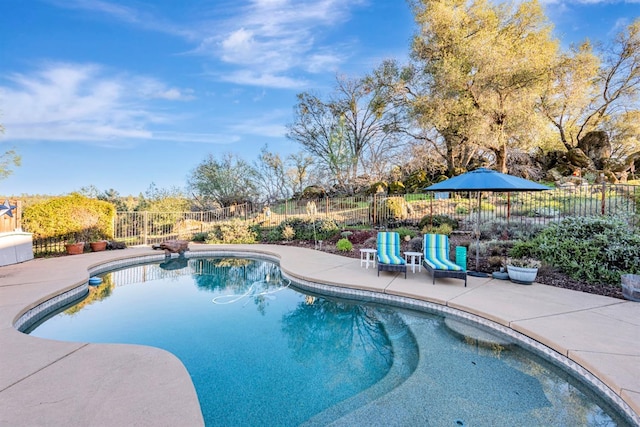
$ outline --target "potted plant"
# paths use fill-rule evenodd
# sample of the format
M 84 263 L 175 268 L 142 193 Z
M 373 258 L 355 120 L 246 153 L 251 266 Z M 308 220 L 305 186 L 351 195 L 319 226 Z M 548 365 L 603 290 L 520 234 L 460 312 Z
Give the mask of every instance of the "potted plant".
M 622 293 L 624 298 L 631 301 L 640 302 L 640 275 L 636 274 L 621 274 L 622 289 Z
M 105 250 L 108 242 L 107 240 L 102 239 L 102 233 L 96 229 L 93 229 L 89 234 L 90 245 L 92 252 L 103 251 Z
M 66 241 L 65 248 L 68 255 L 71 255 L 82 254 L 84 250 L 84 242 L 80 242 L 75 239 L 76 238 L 71 238 Z
M 507 272 L 510 280 L 515 283 L 531 285 L 537 276 L 538 269 L 541 265 L 541 261 L 531 258 L 507 258 L 506 263 Z
M 91 242 L 90 241 L 90 245 L 92 252 L 103 251 L 105 250 L 108 242 L 107 240 L 99 240 Z

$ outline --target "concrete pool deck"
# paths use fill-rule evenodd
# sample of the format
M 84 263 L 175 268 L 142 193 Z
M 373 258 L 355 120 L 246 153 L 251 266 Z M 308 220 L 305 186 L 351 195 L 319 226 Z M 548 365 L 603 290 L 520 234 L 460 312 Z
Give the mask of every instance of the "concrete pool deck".
M 32 337 L 16 331 L 14 324 L 26 311 L 63 292 L 76 288 L 88 280 L 88 270 L 109 261 L 160 254 L 148 247 L 119 250 L 36 260 L 0 267 L 0 426 L 46 425 L 119 426 L 125 425 L 190 426 L 203 425 L 198 399 L 189 374 L 177 358 L 164 350 L 142 346 L 61 342 Z M 406 281 L 402 274 L 382 272 L 378 278 L 376 269 L 360 267 L 360 260 L 337 256 L 309 249 L 274 245 L 192 245 L 192 255 L 200 251 L 250 252 L 278 258 L 283 273 L 299 280 L 411 298 L 443 305 L 485 318 L 530 337 L 572 360 L 598 378 L 627 403 L 636 414 L 640 414 L 640 303 L 632 302 L 537 284 L 524 286 L 489 278 L 469 277 L 467 288 L 459 279 L 438 279 L 435 286 L 428 272 L 408 272 Z

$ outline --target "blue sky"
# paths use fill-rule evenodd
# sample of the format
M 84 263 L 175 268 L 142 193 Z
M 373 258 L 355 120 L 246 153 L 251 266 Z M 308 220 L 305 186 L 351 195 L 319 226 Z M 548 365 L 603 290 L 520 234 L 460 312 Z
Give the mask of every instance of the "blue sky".
M 22 156 L 22 163 L 9 178 L 0 181 L 0 197 L 25 194 L 65 194 L 93 184 L 100 190 L 116 189 L 122 196 L 146 191 L 153 182 L 159 188 L 184 187 L 191 171 L 210 154 L 218 156 L 230 151 L 253 163 L 263 145 L 285 156 L 300 149 L 285 138 L 286 125 L 292 121 L 297 92 L 308 91 L 324 96 L 330 93 L 337 73 L 357 78 L 374 69 L 383 59 L 394 58 L 404 63 L 415 27 L 411 11 L 404 0 L 198 0 L 190 1 L 148 0 L 126 1 L 94 0 L 4 0 L 0 22 L 0 122 L 6 129 L 0 137 L 0 153 L 13 148 Z M 556 26 L 555 33 L 565 46 L 588 37 L 593 41 L 606 41 L 640 14 L 640 1 L 559 0 L 543 2 L 548 16 Z

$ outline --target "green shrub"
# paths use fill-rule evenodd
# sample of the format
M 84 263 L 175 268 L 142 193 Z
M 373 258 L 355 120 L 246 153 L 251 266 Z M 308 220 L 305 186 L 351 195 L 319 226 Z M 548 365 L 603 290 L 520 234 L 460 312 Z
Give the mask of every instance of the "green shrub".
M 445 224 L 449 226 L 451 230 L 455 230 L 459 228 L 459 224 L 457 220 L 446 215 L 426 215 L 419 221 L 418 226 L 419 229 L 422 230 L 426 227 L 438 227 Z
M 544 225 L 525 222 L 508 222 L 503 219 L 496 219 L 484 222 L 481 222 L 480 227 L 481 239 L 498 240 L 530 240 L 545 228 Z
M 319 218 L 315 219 L 307 218 L 290 218 L 279 224 L 276 229 L 280 236 L 286 227 L 289 227 L 293 229 L 295 233 L 295 239 L 300 240 L 306 240 L 310 241 L 317 240 L 327 240 L 339 232 L 339 228 L 333 219 Z
M 195 233 L 192 238 L 192 241 L 197 242 L 206 242 L 207 238 L 208 240 L 209 233 L 207 232 L 197 232 L 199 233 Z
M 348 252 L 352 251 L 353 247 L 352 243 L 347 239 L 343 238 L 337 241 L 336 247 L 339 251 L 344 252 Z
M 386 182 L 379 181 L 381 182 L 372 183 L 366 191 L 366 194 L 371 195 L 381 193 L 387 194 L 388 186 Z
M 281 234 L 283 239 L 286 240 L 290 240 L 294 238 L 295 236 L 295 231 L 292 227 L 287 225 L 287 226 L 284 227 Z
M 391 230 L 399 233 L 400 241 L 405 240 L 406 236 L 408 236 L 411 238 L 415 237 L 417 234 L 417 232 L 413 230 L 403 227 L 402 227 Z
M 516 243 L 509 255 L 520 257 L 527 256 L 539 259 L 545 263 L 556 267 L 574 279 L 593 284 L 603 283 L 608 284 L 620 284 L 620 275 L 625 273 L 640 274 L 640 235 L 631 232 L 627 223 L 614 217 L 593 216 L 567 218 L 546 228 L 533 239 Z
M 491 203 L 485 201 L 481 201 L 480 208 L 481 211 L 484 211 L 491 212 L 495 211 L 495 205 Z M 475 204 L 472 208 L 473 212 L 477 212 L 478 207 Z
M 276 242 L 281 240 L 282 236 L 281 231 L 277 228 L 270 228 L 269 230 L 268 228 L 264 237 L 266 241 L 271 242 Z
M 450 235 L 453 231 L 450 225 L 446 224 L 441 224 L 443 225 L 435 226 L 428 226 L 423 228 L 422 231 L 423 234 L 439 234 Z
M 407 192 L 403 183 L 399 181 L 394 181 L 389 183 L 388 192 L 390 194 L 403 194 Z
M 427 175 L 423 169 L 420 169 L 410 174 L 410 175 L 404 179 L 404 183 L 405 189 L 406 187 L 407 192 L 419 192 L 424 188 L 428 186 Z
M 455 213 L 459 215 L 467 215 L 469 212 L 469 208 L 467 204 L 457 204 L 455 208 Z
M 409 206 L 404 197 L 394 196 L 396 197 L 376 197 L 370 205 L 370 215 L 374 222 L 380 224 L 386 224 L 390 222 L 397 222 L 406 220 L 409 213 Z
M 206 242 L 210 244 L 237 244 L 256 243 L 256 232 L 246 222 L 236 219 L 215 224 Z
M 113 221 L 115 214 L 115 206 L 109 202 L 88 198 L 75 193 L 67 196 L 54 198 L 25 207 L 22 216 L 22 223 L 25 230 L 33 233 L 35 238 L 73 238 L 79 241 L 85 241 L 107 239 L 113 239 Z

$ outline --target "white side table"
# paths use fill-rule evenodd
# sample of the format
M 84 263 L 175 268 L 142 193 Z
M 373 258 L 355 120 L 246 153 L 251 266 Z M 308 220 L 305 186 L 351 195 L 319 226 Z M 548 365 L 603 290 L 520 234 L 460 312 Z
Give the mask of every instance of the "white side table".
M 408 268 L 409 266 L 412 268 L 412 272 L 415 273 L 415 267 L 418 266 L 419 273 L 420 272 L 421 272 L 422 252 L 415 252 L 407 251 L 409 252 L 404 252 L 405 261 L 406 261 Z
M 367 270 L 370 262 L 375 267 L 377 249 L 360 249 L 361 261 L 361 267 L 364 265 Z

